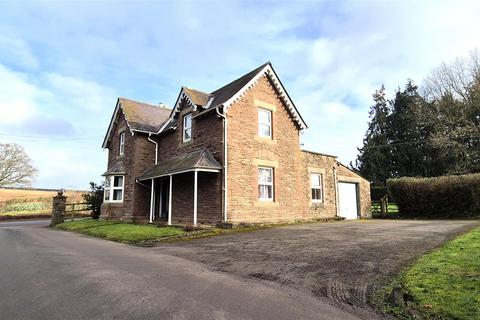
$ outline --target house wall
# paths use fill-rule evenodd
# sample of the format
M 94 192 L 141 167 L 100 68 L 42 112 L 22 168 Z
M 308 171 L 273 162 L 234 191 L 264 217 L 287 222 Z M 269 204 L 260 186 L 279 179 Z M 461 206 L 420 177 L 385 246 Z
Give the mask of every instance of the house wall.
M 336 195 L 335 170 L 338 181 L 351 181 L 359 184 L 361 217 L 368 217 L 370 213 L 370 187 L 367 181 L 342 165 L 333 157 L 300 150 L 299 131 L 269 80 L 264 76 L 236 102 L 228 110 L 228 221 L 233 223 L 246 222 L 274 222 L 332 218 L 336 217 L 337 199 Z M 258 201 L 258 166 L 274 168 L 274 202 Z M 259 107 L 272 110 L 273 139 L 258 138 L 258 111 Z M 321 173 L 323 178 L 323 203 L 312 203 L 310 173 Z
M 244 221 L 257 222 L 268 222 L 289 221 L 306 218 L 306 202 L 297 196 L 303 192 L 304 187 L 300 178 L 301 165 L 299 135 L 299 130 L 279 98 L 274 88 L 266 76 L 264 76 L 236 102 L 227 110 L 228 124 L 228 221 L 235 223 Z M 270 202 L 258 200 L 258 166 L 274 167 L 274 201 Z M 272 110 L 273 139 L 258 138 L 258 107 Z
M 149 168 L 154 165 L 155 149 L 155 145 L 147 140 L 147 135 L 140 133 L 136 133 L 132 135 L 128 127 L 123 113 L 121 111 L 117 113 L 117 118 L 112 127 L 113 132 L 111 140 L 108 145 L 108 169 L 121 160 L 125 168 L 124 185 L 124 195 L 123 202 L 119 203 L 103 203 L 101 209 L 101 219 L 115 219 L 127 221 L 143 221 L 148 219 L 150 199 L 150 189 L 135 182 L 136 178 Z M 119 139 L 120 133 L 125 131 L 125 146 L 124 155 L 119 155 Z
M 223 165 L 223 119 L 218 117 L 215 111 L 211 111 L 198 117 L 195 117 L 199 111 L 193 111 L 192 108 L 182 103 L 180 106 L 180 113 L 177 120 L 179 125 L 175 130 L 171 130 L 162 134 L 158 139 L 159 144 L 158 155 L 158 161 L 160 162 L 181 154 L 204 148 L 208 149 L 219 164 Z M 198 186 L 197 223 L 215 223 L 222 221 L 222 172 L 218 173 L 209 173 L 199 172 Z M 173 176 L 172 199 L 172 223 L 189 223 L 193 222 L 193 172 Z M 183 144 L 183 116 L 191 111 L 193 116 L 192 123 L 192 140 Z
M 335 157 L 330 156 L 307 151 L 302 151 L 302 160 L 304 169 L 303 174 L 303 179 L 308 186 L 310 186 L 310 173 L 320 173 L 323 177 L 323 194 L 324 198 L 322 203 L 313 203 L 311 200 L 311 191 L 309 187 L 305 188 L 303 198 L 307 198 L 309 204 L 308 208 L 309 214 L 311 219 L 322 218 L 332 218 L 336 216 L 337 208 L 336 209 L 338 198 L 335 180 L 335 172 L 337 182 L 353 182 L 358 184 L 360 215 L 363 218 L 371 217 L 370 185 L 369 181 L 360 176 L 337 161 Z

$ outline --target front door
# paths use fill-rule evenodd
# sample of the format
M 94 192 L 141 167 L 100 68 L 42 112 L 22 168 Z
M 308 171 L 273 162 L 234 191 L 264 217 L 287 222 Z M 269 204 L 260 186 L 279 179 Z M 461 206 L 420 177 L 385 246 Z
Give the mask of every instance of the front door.
M 163 221 L 168 219 L 168 208 L 169 198 L 168 200 L 169 194 L 169 180 L 165 179 L 161 179 L 161 190 L 160 213 L 161 213 L 160 217 Z

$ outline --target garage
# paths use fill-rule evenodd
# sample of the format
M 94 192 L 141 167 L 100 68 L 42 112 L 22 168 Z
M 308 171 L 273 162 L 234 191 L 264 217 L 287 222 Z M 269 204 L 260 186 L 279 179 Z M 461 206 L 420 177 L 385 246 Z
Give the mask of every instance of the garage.
M 358 200 L 357 183 L 342 182 L 338 182 L 339 202 L 339 216 L 348 219 L 358 219 Z

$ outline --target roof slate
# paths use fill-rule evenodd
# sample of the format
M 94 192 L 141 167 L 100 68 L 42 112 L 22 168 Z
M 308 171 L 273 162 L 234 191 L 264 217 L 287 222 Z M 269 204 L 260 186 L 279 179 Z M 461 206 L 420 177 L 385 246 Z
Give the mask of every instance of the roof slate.
M 199 150 L 173 157 L 156 165 L 137 178 L 140 181 L 175 173 L 187 170 L 201 169 L 218 170 L 222 168 L 219 164 L 207 149 L 199 149 Z
M 124 98 L 119 98 L 119 103 L 125 115 L 127 122 L 132 130 L 144 131 L 154 133 L 158 132 L 160 128 L 169 118 L 171 111 L 171 109 L 161 106 L 156 106 L 145 103 L 143 103 Z
M 187 94 L 193 104 L 200 106 L 205 106 L 208 102 L 212 95 L 198 90 L 186 87 L 183 87 L 183 91 Z
M 101 175 L 104 176 L 116 174 L 126 174 L 125 169 L 122 161 L 120 161 L 115 164 L 108 170 L 103 174 Z

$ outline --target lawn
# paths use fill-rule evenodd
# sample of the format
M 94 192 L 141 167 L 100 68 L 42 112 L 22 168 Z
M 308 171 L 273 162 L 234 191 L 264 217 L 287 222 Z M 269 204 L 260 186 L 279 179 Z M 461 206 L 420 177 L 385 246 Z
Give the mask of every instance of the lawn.
M 185 234 L 187 232 L 175 227 L 159 227 L 151 225 L 143 225 L 110 221 L 100 221 L 92 219 L 84 219 L 75 221 L 62 223 L 56 226 L 57 229 L 72 231 L 92 236 L 106 239 L 114 241 L 133 244 L 150 241 L 155 241 L 163 238 Z
M 413 265 L 397 280 L 409 296 L 411 301 L 410 306 L 419 311 L 428 319 L 480 319 L 480 227 L 451 241 L 444 246 L 422 257 Z

